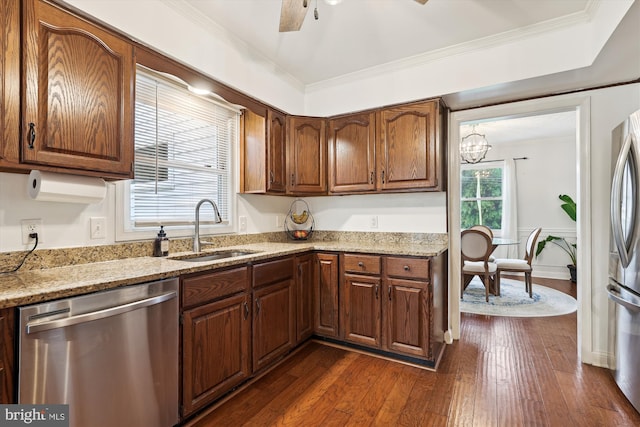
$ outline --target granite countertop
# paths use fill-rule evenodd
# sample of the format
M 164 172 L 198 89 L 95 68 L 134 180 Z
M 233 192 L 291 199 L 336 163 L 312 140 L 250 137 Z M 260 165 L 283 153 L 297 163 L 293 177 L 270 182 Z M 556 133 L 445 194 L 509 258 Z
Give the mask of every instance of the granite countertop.
M 203 253 L 234 249 L 252 252 L 251 254 L 212 261 L 190 262 L 174 259 L 189 254 L 185 252 L 172 254 L 168 257 L 160 258 L 147 256 L 51 268 L 28 270 L 0 275 L 0 308 L 5 308 L 25 305 L 145 282 L 235 265 L 281 256 L 305 252 L 310 250 L 371 253 L 410 256 L 436 256 L 448 249 L 446 244 L 437 242 L 426 244 L 367 243 L 359 242 L 331 241 L 279 243 L 269 242 L 254 243 L 217 248 Z

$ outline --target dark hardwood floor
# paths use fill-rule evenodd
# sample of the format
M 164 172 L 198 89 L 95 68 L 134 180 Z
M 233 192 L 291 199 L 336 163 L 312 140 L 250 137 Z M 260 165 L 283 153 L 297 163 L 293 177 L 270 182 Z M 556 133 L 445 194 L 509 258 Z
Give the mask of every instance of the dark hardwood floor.
M 576 313 L 570 315 L 542 318 L 510 318 L 462 314 L 461 339 L 448 346 L 437 372 L 425 370 L 312 342 L 268 374 L 223 404 L 210 414 L 194 422 L 192 426 L 325 426 L 366 425 L 389 426 L 534 426 L 640 426 L 640 417 L 617 388 L 608 370 L 578 363 L 576 346 Z M 533 281 L 575 295 L 575 287 L 569 281 L 538 280 Z

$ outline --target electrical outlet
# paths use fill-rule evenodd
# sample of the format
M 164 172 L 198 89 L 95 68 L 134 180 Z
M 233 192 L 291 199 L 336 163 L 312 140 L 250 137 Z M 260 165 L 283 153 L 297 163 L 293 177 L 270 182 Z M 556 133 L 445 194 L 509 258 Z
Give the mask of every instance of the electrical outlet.
M 239 231 L 244 232 L 248 231 L 247 230 L 247 217 L 245 216 L 239 216 Z
M 90 217 L 90 239 L 102 239 L 106 238 L 106 217 Z
M 378 227 L 378 216 L 374 215 L 370 217 L 370 228 L 373 229 L 377 229 Z
M 278 214 L 277 213 L 276 218 L 275 227 L 279 229 L 284 227 L 284 215 Z
M 28 236 L 33 233 L 38 233 L 38 242 L 42 244 L 43 240 L 42 219 L 26 219 L 21 221 L 22 243 L 26 245 L 35 242 L 34 238 Z

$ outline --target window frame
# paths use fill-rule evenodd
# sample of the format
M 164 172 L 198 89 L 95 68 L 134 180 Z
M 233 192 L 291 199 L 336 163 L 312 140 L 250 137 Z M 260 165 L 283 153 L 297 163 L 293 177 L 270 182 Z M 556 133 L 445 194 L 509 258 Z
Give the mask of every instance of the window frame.
M 241 118 L 238 114 L 234 141 L 230 141 L 229 152 L 229 184 L 227 189 L 228 193 L 228 221 L 222 224 L 200 224 L 200 235 L 238 234 L 238 227 L 235 218 L 237 210 L 239 187 L 239 146 L 241 134 Z M 130 208 L 130 184 L 133 180 L 124 180 L 115 183 L 115 198 L 116 218 L 115 241 L 125 241 L 149 239 L 156 237 L 160 225 L 141 228 L 132 228 L 129 216 Z M 172 225 L 167 224 L 164 228 L 170 238 L 190 237 L 194 235 L 194 224 Z M 169 75 L 169 80 L 174 80 L 182 85 L 188 90 L 189 84 L 180 77 Z M 208 96 L 202 96 L 210 100 L 220 103 L 220 97 L 212 94 Z M 153 73 L 167 74 L 163 71 L 149 69 Z M 136 67 L 149 68 L 144 64 L 137 63 Z M 243 107 L 226 103 L 239 109 Z M 202 209 L 212 209 L 207 206 Z M 194 218 L 195 216 L 195 204 L 194 206 Z M 198 77 L 195 72 L 194 76 Z
M 505 172 L 505 165 L 503 161 L 490 161 L 496 165 L 487 165 L 491 162 L 483 162 L 472 164 L 462 163 L 460 166 L 460 201 L 461 213 L 462 211 L 462 203 L 472 201 L 489 201 L 498 200 L 502 201 L 501 224 L 502 224 L 505 213 L 504 202 L 504 198 Z M 480 197 L 466 198 L 462 196 L 462 175 L 464 171 L 471 170 L 484 170 L 487 169 L 499 169 L 502 171 L 501 190 L 501 197 Z M 502 227 L 498 229 L 492 228 L 491 229 L 495 236 L 502 236 Z

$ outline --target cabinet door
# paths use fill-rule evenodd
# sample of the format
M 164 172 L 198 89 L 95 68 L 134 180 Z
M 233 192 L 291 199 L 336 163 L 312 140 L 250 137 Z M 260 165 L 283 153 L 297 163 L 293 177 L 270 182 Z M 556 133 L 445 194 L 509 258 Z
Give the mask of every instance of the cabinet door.
M 380 279 L 376 277 L 362 276 L 347 274 L 344 277 L 344 283 L 341 319 L 342 323 L 343 336 L 345 340 L 356 343 L 378 348 L 381 346 L 381 324 Z
M 442 184 L 442 178 L 439 170 L 441 166 L 440 161 L 441 149 L 438 139 L 439 134 L 437 130 L 438 116 L 438 100 L 389 108 L 380 111 L 377 122 L 378 130 L 378 148 L 376 155 L 378 162 L 378 174 L 377 178 L 378 188 L 383 191 L 438 189 Z
M 295 344 L 296 335 L 295 324 L 295 308 L 294 279 L 287 279 L 254 291 L 253 312 L 253 370 L 257 371 L 267 366 L 279 357 L 287 353 Z
M 407 355 L 425 358 L 431 358 L 429 343 L 430 339 L 430 294 L 428 282 L 414 281 L 399 279 L 386 279 L 385 284 L 386 299 L 384 315 L 386 326 L 385 348 L 390 351 Z
M 288 180 L 288 192 L 294 194 L 307 194 L 326 193 L 327 186 L 326 181 L 326 148 L 325 119 L 306 117 L 289 117 L 287 124 L 289 135 L 287 146 Z
M 13 0 L 0 0 L 0 58 L 0 138 L 0 166 L 17 166 L 19 161 L 20 86 L 20 2 Z
M 183 312 L 183 417 L 205 406 L 227 392 L 250 376 L 251 372 L 250 347 L 251 335 L 250 302 L 247 292 Z
M 338 254 L 316 254 L 316 271 L 314 283 L 315 288 L 314 292 L 315 296 L 315 316 L 314 329 L 316 334 L 328 337 L 339 338 L 339 312 L 338 287 L 339 281 Z
M 101 28 L 45 2 L 37 0 L 24 0 L 24 12 L 23 69 L 24 75 L 21 161 L 27 163 L 90 171 L 99 171 L 101 176 L 124 178 L 133 177 L 133 109 L 134 71 L 133 48 L 130 43 Z
M 14 392 L 14 374 L 15 331 L 14 320 L 15 310 L 14 308 L 0 310 L 0 400 L 0 404 L 7 404 L 16 403 Z
M 313 303 L 313 254 L 307 254 L 296 257 L 296 266 L 297 270 L 296 281 L 296 342 L 299 343 L 310 337 L 313 333 L 314 316 L 313 315 L 314 308 Z
M 241 191 L 244 193 L 264 193 L 266 189 L 266 123 L 264 117 L 247 109 L 243 112 L 242 119 L 241 160 Z
M 375 190 L 375 113 L 368 114 L 358 114 L 331 120 L 328 125 L 328 179 L 329 193 L 370 192 Z
M 267 193 L 284 193 L 286 190 L 286 116 L 273 110 L 268 110 L 267 115 L 267 136 L 268 140 L 267 151 Z

